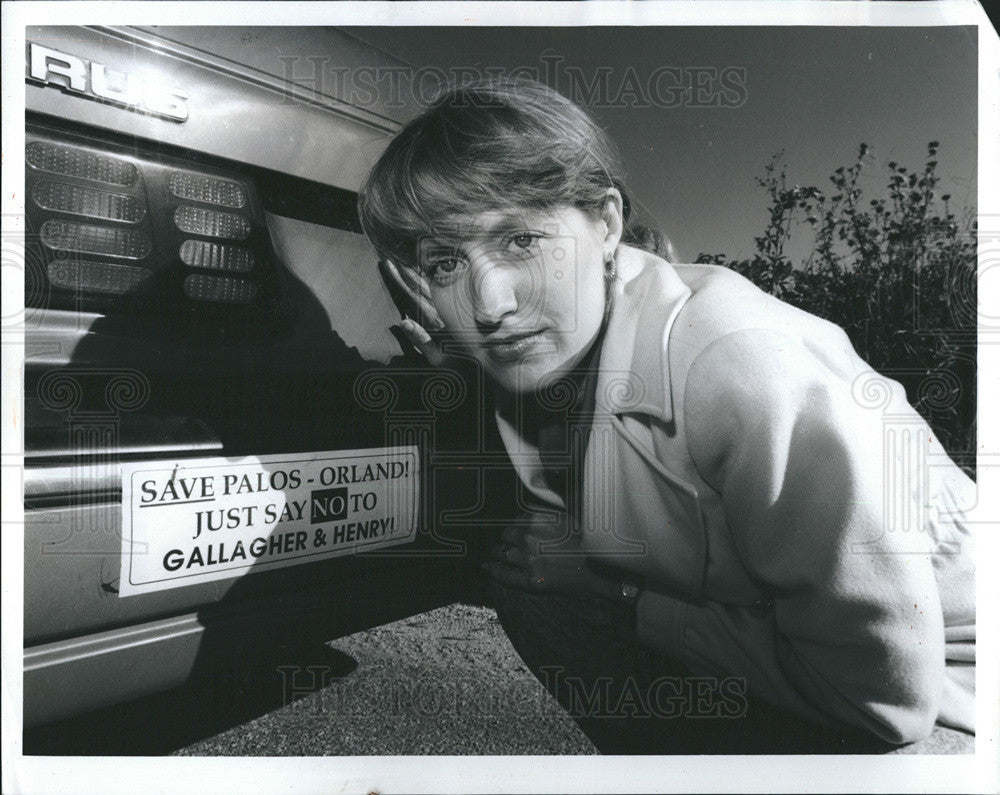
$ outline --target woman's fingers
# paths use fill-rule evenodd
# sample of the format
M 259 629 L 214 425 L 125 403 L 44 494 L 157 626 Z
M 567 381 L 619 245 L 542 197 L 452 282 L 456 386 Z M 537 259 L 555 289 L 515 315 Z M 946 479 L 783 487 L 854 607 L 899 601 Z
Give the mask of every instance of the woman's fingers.
M 564 521 L 546 521 L 541 518 L 532 522 L 530 527 L 514 526 L 507 526 L 502 530 L 500 541 L 521 547 L 533 554 L 569 552 L 579 549 L 579 538 L 572 536 Z
M 404 277 L 401 271 L 391 260 L 381 258 L 378 262 L 378 268 L 383 281 L 401 314 L 415 314 L 417 307 L 417 298 L 421 291 L 418 285 L 411 279 Z
M 514 566 L 492 560 L 481 566 L 487 575 L 507 586 L 535 592 L 542 592 L 598 596 L 614 601 L 623 599 L 620 582 L 606 578 L 594 572 L 582 561 L 573 562 L 567 561 L 557 566 Z
M 516 546 L 505 543 L 493 545 L 490 549 L 490 557 L 500 564 L 526 569 L 529 565 L 529 558 L 525 551 Z
M 520 527 L 507 525 L 501 530 L 500 540 L 504 543 L 518 546 L 522 545 L 524 540 L 528 533 L 527 529 Z
M 417 308 L 416 298 L 409 286 L 403 280 L 397 268 L 390 260 L 380 259 L 378 265 L 380 275 L 395 305 L 401 316 L 416 314 Z
M 391 260 L 381 259 L 378 264 L 381 275 L 397 307 L 404 316 L 418 318 L 419 322 L 433 330 L 441 329 L 444 325 L 433 304 L 427 284 L 421 279 L 406 268 L 399 268 Z
M 431 301 L 426 286 L 405 269 L 399 269 L 391 260 L 381 259 L 378 264 L 380 274 L 397 308 L 403 316 L 403 320 L 393 329 L 397 337 L 401 334 L 411 345 L 417 349 L 432 366 L 442 366 L 447 358 L 437 343 L 423 326 L 412 318 L 417 317 L 431 323 L 437 328 L 444 327 Z
M 507 586 L 524 590 L 541 590 L 544 586 L 544 577 L 532 577 L 527 570 L 507 566 L 493 562 L 489 562 L 483 565 L 484 571 L 495 580 Z
M 530 527 L 516 526 L 505 526 L 501 532 L 500 543 L 522 550 L 525 557 L 530 560 L 559 557 L 566 558 L 575 555 L 582 555 L 577 545 L 558 543 L 568 537 L 564 523 L 545 523 L 541 524 L 533 522 Z
M 447 358 L 438 344 L 423 327 L 410 318 L 405 318 L 400 322 L 399 327 L 411 344 L 424 356 L 428 363 L 435 367 L 442 366 Z
M 431 345 L 436 345 L 428 331 L 422 326 L 411 318 L 406 317 L 399 324 L 404 333 L 411 343 L 419 349 L 423 349 Z
M 501 531 L 499 543 L 493 544 L 489 550 L 490 560 L 482 567 L 487 574 L 504 585 L 536 592 L 595 595 L 612 600 L 623 599 L 621 581 L 604 576 L 588 565 L 587 554 L 578 548 L 578 538 L 571 538 L 572 544 L 553 543 L 558 539 L 568 537 L 565 523 L 553 520 L 551 515 L 539 512 L 523 517 L 519 525 L 508 525 Z

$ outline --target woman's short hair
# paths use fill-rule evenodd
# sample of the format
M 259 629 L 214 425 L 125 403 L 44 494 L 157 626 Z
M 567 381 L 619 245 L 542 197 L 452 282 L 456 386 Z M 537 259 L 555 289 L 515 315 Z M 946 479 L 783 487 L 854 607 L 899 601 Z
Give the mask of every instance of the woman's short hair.
M 381 257 L 392 259 L 398 265 L 417 268 L 419 240 L 429 236 L 448 236 L 447 219 L 493 210 L 547 209 L 566 204 L 593 214 L 603 209 L 609 186 L 623 193 L 626 228 L 623 241 L 670 257 L 671 245 L 659 231 L 630 224 L 631 206 L 623 181 L 623 169 L 617 150 L 608 135 L 578 105 L 544 84 L 534 80 L 497 78 L 448 87 L 418 116 L 405 125 L 388 146 L 366 178 L 359 194 L 359 215 L 363 229 Z

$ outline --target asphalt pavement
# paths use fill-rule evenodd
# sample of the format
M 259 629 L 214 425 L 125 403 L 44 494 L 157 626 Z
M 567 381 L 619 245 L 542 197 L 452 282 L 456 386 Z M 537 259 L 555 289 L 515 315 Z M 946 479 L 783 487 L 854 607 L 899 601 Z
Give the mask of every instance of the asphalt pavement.
M 512 647 L 492 608 L 457 602 L 306 648 L 276 648 L 271 657 L 251 660 L 239 670 L 214 674 L 177 688 L 24 733 L 26 754 L 51 755 L 151 756 L 498 755 L 595 754 L 599 751 L 534 677 Z M 928 739 L 892 751 L 904 754 L 968 754 L 974 751 L 974 737 L 939 726 Z
M 36 755 L 160 756 L 164 755 L 275 756 L 451 754 L 494 755 L 533 754 L 596 754 L 596 748 L 534 677 L 511 646 L 492 609 L 475 604 L 454 603 L 331 640 L 302 647 L 285 647 L 278 643 L 265 656 L 249 658 L 239 668 L 196 677 L 183 686 L 24 732 L 24 753 Z
M 259 755 L 506 754 L 594 754 L 597 750 L 528 670 L 511 646 L 492 609 L 458 603 L 329 642 L 331 661 L 281 667 L 278 672 L 285 698 L 282 705 L 250 721 L 176 750 L 177 755 Z

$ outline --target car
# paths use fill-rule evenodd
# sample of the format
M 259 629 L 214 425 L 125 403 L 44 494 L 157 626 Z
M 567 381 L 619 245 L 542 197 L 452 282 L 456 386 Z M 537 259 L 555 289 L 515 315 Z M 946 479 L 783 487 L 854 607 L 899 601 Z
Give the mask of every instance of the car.
M 294 649 L 479 594 L 475 558 L 514 486 L 498 442 L 485 431 L 483 393 L 476 373 L 430 369 L 389 331 L 399 315 L 359 226 L 355 191 L 395 129 L 417 110 L 410 91 L 379 92 L 374 77 L 408 74 L 406 65 L 337 28 L 44 27 L 28 28 L 26 58 L 26 195 L 24 726 L 30 729 L 184 685 L 207 672 L 238 669 L 260 653 Z

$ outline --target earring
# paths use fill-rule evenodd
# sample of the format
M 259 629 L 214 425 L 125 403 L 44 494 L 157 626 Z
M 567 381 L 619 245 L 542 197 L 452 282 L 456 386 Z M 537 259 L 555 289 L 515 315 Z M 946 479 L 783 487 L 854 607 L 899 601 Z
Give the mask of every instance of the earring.
M 604 262 L 605 272 L 605 276 L 609 281 L 613 281 L 617 275 L 617 261 L 614 252 L 608 254 Z

